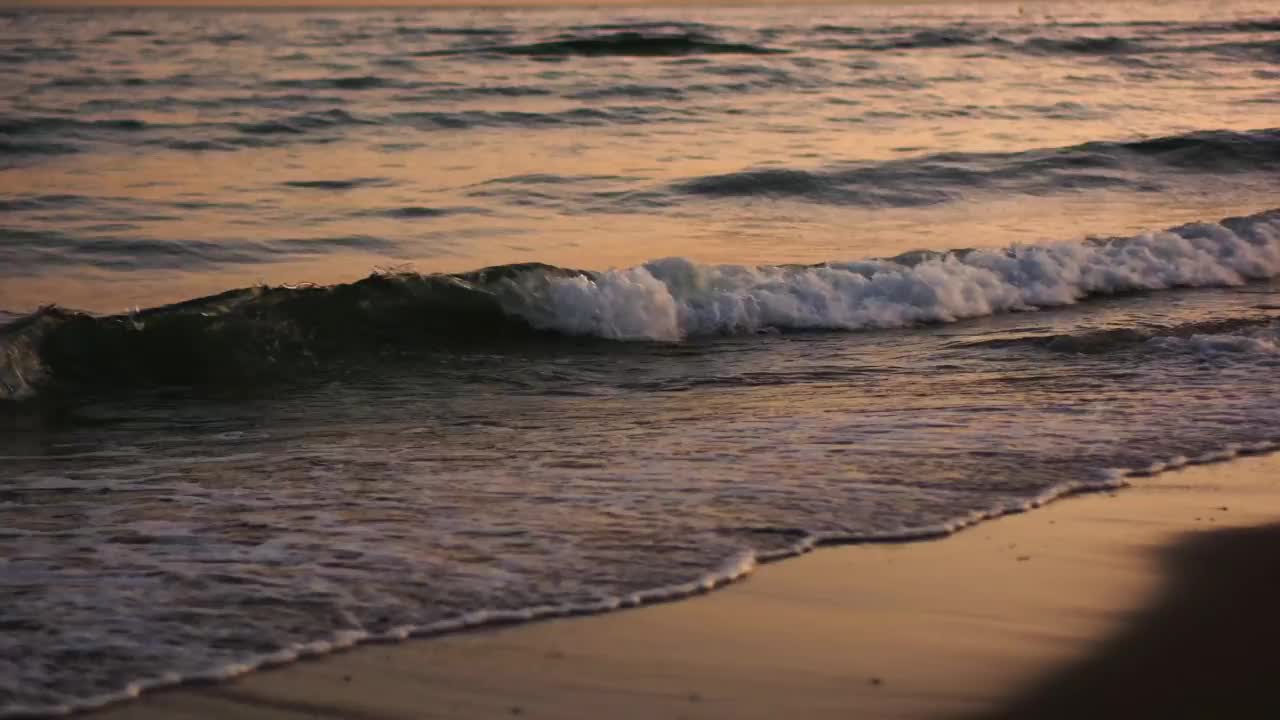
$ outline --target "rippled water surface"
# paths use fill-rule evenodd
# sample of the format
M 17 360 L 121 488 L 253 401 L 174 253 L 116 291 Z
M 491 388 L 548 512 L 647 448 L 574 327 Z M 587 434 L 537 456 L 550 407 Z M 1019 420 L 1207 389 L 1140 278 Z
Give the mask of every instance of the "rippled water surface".
M 779 9 L 275 12 L 186 11 L 6 12 L 0 19 L 0 525 L 0 716 L 89 706 L 188 677 L 218 677 L 355 642 L 570 611 L 596 611 L 695 591 L 816 543 L 927 537 L 1081 488 L 1113 487 L 1135 472 L 1270 448 L 1280 436 L 1280 209 L 1280 19 L 1266 3 L 1056 4 Z
M 152 305 L 257 282 L 336 282 L 382 266 L 451 271 L 530 260 L 571 267 L 606 268 L 675 254 L 706 262 L 818 262 L 937 249 L 1127 233 L 1270 207 L 1269 184 L 1250 172 L 1277 162 L 1277 136 L 1237 134 L 1277 127 L 1278 19 L 1266 3 L 1196 3 L 1165 6 L 1088 3 L 978 6 L 871 6 L 785 10 L 225 12 L 11 13 L 0 19 L 0 163 L 2 308 L 21 311 L 51 301 L 99 311 Z M 1196 150 L 1195 132 L 1226 131 L 1211 148 Z

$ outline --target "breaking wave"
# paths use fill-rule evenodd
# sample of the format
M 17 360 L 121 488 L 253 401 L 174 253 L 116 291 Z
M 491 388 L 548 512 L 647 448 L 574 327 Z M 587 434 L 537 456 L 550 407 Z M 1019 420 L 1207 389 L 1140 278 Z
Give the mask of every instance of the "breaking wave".
M 910 253 L 894 258 L 804 266 L 705 265 L 681 258 L 660 259 L 635 267 L 602 271 L 573 270 L 540 264 L 508 265 L 455 275 L 380 274 L 346 285 L 243 289 L 126 315 L 97 317 L 56 308 L 45 309 L 0 328 L 0 399 L 28 399 L 49 385 L 162 384 L 241 382 L 323 367 L 335 359 L 466 342 L 510 343 L 551 336 L 579 336 L 606 340 L 673 342 L 707 336 L 814 330 L 847 331 L 907 327 L 1068 305 L 1099 295 L 1177 288 L 1235 286 L 1280 275 L 1280 208 L 1249 216 L 1187 225 L 1131 237 L 985 249 Z
M 695 336 L 794 330 L 854 330 L 907 327 L 986 316 L 997 313 L 1063 306 L 1097 295 L 1185 287 L 1234 286 L 1280 273 L 1280 209 L 1248 217 L 1226 219 L 1219 223 L 1197 223 L 1129 238 L 1021 246 L 1004 249 L 911 254 L 900 258 L 802 267 L 702 265 L 678 258 L 655 261 L 638 267 L 601 273 L 519 277 L 511 282 L 503 300 L 504 309 L 538 329 L 621 340 L 676 341 Z

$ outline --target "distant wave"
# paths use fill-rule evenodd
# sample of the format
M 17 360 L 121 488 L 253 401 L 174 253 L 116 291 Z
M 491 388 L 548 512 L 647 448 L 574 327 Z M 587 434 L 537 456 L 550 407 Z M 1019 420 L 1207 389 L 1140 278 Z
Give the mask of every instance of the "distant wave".
M 433 51 L 424 55 L 445 55 L 478 53 L 535 57 L 610 56 L 660 57 L 713 54 L 749 54 L 758 55 L 783 53 L 787 51 L 748 43 L 725 42 L 701 33 L 689 32 L 672 34 L 630 31 L 598 35 L 566 36 L 550 41 L 526 44 L 485 46 L 455 50 Z
M 1280 32 L 1280 17 L 1270 19 L 1255 19 L 1226 22 L 1220 22 L 1181 24 L 1176 24 L 1171 27 L 1172 30 L 1180 32 L 1202 34 L 1249 33 L 1259 33 Z
M 1280 209 L 1214 223 L 1197 223 L 1126 238 L 1011 247 L 1007 249 L 909 253 L 895 258 L 805 266 L 703 265 L 677 257 L 635 267 L 597 272 L 534 264 L 501 266 L 457 275 L 375 275 L 358 282 L 328 287 L 248 288 L 126 315 L 98 317 L 50 307 L 0 328 L 0 398 L 23 400 L 50 386 L 244 382 L 321 367 L 334 358 L 376 355 L 389 349 L 429 348 L 460 342 L 517 343 L 552 334 L 606 339 L 675 342 L 692 337 L 782 331 L 900 328 L 1072 304 L 1096 295 L 1174 288 L 1233 286 L 1280 275 Z
M 217 150 L 232 151 L 245 147 L 273 146 L 297 142 L 330 142 L 339 138 L 341 129 L 365 126 L 385 126 L 423 130 L 456 130 L 497 127 L 538 128 L 573 127 L 699 120 L 700 111 L 695 108 L 635 104 L 625 105 L 585 106 L 550 112 L 483 110 L 397 112 L 387 115 L 359 115 L 337 108 L 304 112 L 251 122 L 214 122 L 177 125 L 157 125 L 135 118 L 93 120 L 35 117 L 0 117 L 0 155 L 78 153 L 77 141 L 89 142 L 107 139 L 118 132 L 139 135 L 137 142 L 180 150 L 202 151 Z M 543 94 L 491 91 L 469 93 L 478 96 L 501 94 Z
M 302 134 L 311 130 L 324 129 L 340 126 L 364 124 L 369 123 L 341 109 L 332 109 L 324 111 L 303 113 L 280 119 L 260 122 L 239 124 L 234 127 L 240 132 L 253 135 L 296 134 Z
M 143 120 L 131 118 L 92 120 L 80 120 L 72 118 L 49 116 L 30 116 L 10 117 L 0 116 L 0 135 L 19 136 L 51 132 L 72 133 L 79 131 L 92 131 L 105 130 L 134 132 L 146 129 L 149 125 Z
M 398 113 L 385 121 L 391 124 L 425 130 L 501 127 L 541 128 L 594 126 L 617 124 L 642 124 L 667 121 L 688 121 L 696 119 L 698 112 L 692 109 L 651 105 L 617 105 L 598 107 L 583 107 L 554 112 L 490 111 L 477 110 L 454 112 L 427 111 Z
M 794 82 L 784 72 L 778 77 L 716 85 L 701 84 L 684 87 L 642 84 L 580 89 L 566 95 L 581 105 L 548 111 L 429 109 L 380 113 L 354 112 L 331 106 L 248 121 L 160 123 L 129 116 L 88 119 L 56 116 L 0 114 L 0 156 L 74 154 L 95 141 L 122 141 L 189 151 L 233 151 L 248 147 L 331 142 L 344 138 L 346 130 L 369 127 L 448 131 L 487 128 L 545 129 L 662 123 L 708 123 L 717 121 L 715 106 L 680 103 L 689 93 L 735 94 Z M 1280 128 L 1251 131 L 1206 131 L 1127 142 L 1096 141 L 1074 146 L 1004 154 L 948 153 L 871 165 L 846 166 L 824 171 L 771 168 L 690 179 L 673 187 L 679 193 L 716 196 L 755 195 L 789 195 L 856 204 L 914 205 L 946 200 L 945 187 L 957 182 L 969 186 L 1040 177 L 1044 185 L 1028 192 L 1045 192 L 1064 187 L 1131 187 L 1150 190 L 1150 178 L 1125 177 L 1114 171 L 1142 169 L 1133 161 L 1144 159 L 1174 170 L 1228 172 L 1273 169 L 1280 166 Z M 480 88 L 434 88 L 396 98 L 400 102 L 429 106 L 472 97 L 548 95 L 548 90 L 501 86 Z M 303 102 L 345 103 L 339 98 L 291 94 L 203 100 L 209 106 L 246 104 L 265 107 L 294 107 Z M 1072 119 L 1091 116 L 1088 105 L 1065 103 L 1020 108 L 1046 117 Z M 327 87 L 341 79 L 313 81 Z M 607 98 L 622 98 L 616 103 L 598 102 Z M 147 102 L 169 103 L 168 97 Z
M 1275 51 L 1276 40 L 1234 40 L 1196 45 L 1174 37 L 1180 35 L 1264 34 L 1280 30 L 1280 21 L 1259 20 L 1234 23 L 1194 25 L 1172 25 L 1160 32 L 1141 33 L 1135 36 L 1125 35 L 1040 34 L 1026 37 L 1009 28 L 989 28 L 966 26 L 938 28 L 904 28 L 876 31 L 869 28 L 823 25 L 816 27 L 817 38 L 808 43 L 827 49 L 876 52 L 976 47 L 987 47 L 995 50 L 1043 55 L 1075 55 L 1124 56 L 1157 53 L 1192 53 L 1205 52 L 1231 55 L 1241 52 Z M 1127 30 L 1135 26 L 1125 24 L 1078 24 L 1070 27 L 1088 27 L 1103 30 Z M 1040 27 L 1040 31 L 1057 29 Z
M 310 79 L 292 79 L 274 80 L 269 84 L 275 87 L 287 88 L 316 89 L 361 90 L 384 88 L 398 84 L 386 78 L 372 75 L 360 75 L 358 76 L 344 76 Z
M 1068 38 L 1034 37 L 1024 42 L 1021 47 L 1026 50 L 1048 54 L 1096 54 L 1100 55 L 1123 54 L 1133 54 L 1149 51 L 1148 47 L 1133 39 L 1113 36 L 1101 37 L 1074 37 Z
M 430 26 L 400 25 L 395 28 L 396 34 L 413 36 L 418 35 L 473 36 L 489 37 L 487 36 L 510 35 L 515 31 L 510 28 L 498 27 L 487 28 L 483 27 L 450 27 Z
M 373 187 L 385 187 L 395 184 L 390 180 L 386 178 L 372 177 L 374 178 L 357 178 L 334 180 L 300 180 L 281 182 L 282 187 L 298 189 L 325 190 L 339 191 Z
M 1280 128 L 1247 132 L 1211 131 L 1125 142 L 1098 141 L 1064 148 L 1052 148 L 1013 153 L 948 153 L 873 164 L 863 164 L 819 171 L 778 168 L 758 169 L 694 178 L 674 184 L 671 189 L 677 194 L 721 198 L 748 197 L 781 197 L 837 204 L 910 207 L 945 202 L 958 192 L 979 189 L 994 189 L 1029 194 L 1043 194 L 1062 190 L 1096 188 L 1156 189 L 1159 176 L 1170 171 L 1230 173 L 1280 169 Z
M 0 137 L 0 157 L 11 156 L 22 156 L 26 155 L 37 156 L 72 154 L 80 151 L 75 147 L 64 143 L 20 141 L 10 140 Z

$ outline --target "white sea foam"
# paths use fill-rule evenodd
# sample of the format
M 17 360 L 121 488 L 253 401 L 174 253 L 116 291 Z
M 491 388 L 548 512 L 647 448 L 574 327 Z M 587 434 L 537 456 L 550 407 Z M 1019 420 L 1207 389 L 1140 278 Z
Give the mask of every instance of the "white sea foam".
M 1150 348 L 1164 352 L 1187 353 L 1210 359 L 1238 356 L 1255 357 L 1259 356 L 1268 357 L 1280 356 L 1280 338 L 1274 330 L 1268 333 L 1240 334 L 1197 334 L 1186 338 L 1172 337 L 1160 337 L 1151 339 L 1147 344 Z
M 1280 211 L 1217 223 L 1201 223 L 1104 242 L 1064 242 L 938 255 L 912 264 L 887 259 L 807 267 L 703 265 L 679 257 L 591 275 L 523 276 L 509 281 L 501 294 L 505 309 L 541 329 L 620 340 L 677 341 L 691 336 L 746 333 L 772 330 L 892 328 L 960 320 L 1005 312 L 1070 305 L 1094 295 L 1185 287 L 1234 286 L 1280 274 Z
M 548 604 L 509 610 L 477 610 L 443 621 L 422 625 L 404 625 L 379 633 L 354 630 L 338 632 L 326 639 L 294 644 L 280 650 L 185 676 L 174 673 L 133 681 L 117 692 L 71 701 L 60 705 L 32 706 L 13 705 L 0 709 L 0 720 L 23 718 L 65 716 L 137 698 L 141 693 L 188 683 L 227 680 L 257 670 L 287 664 L 310 657 L 321 656 L 371 642 L 396 642 L 418 637 L 427 637 L 480 628 L 573 616 L 589 615 L 677 600 L 709 592 L 747 577 L 761 564 L 799 556 L 825 545 L 916 542 L 946 537 L 988 520 L 1036 509 L 1061 498 L 1084 493 L 1119 489 L 1132 484 L 1132 480 L 1194 465 L 1229 461 L 1241 456 L 1280 451 L 1280 440 L 1267 439 L 1246 443 L 1234 443 L 1193 457 L 1177 456 L 1139 468 L 1115 468 L 1101 472 L 1091 479 L 1061 483 L 1033 497 L 1004 503 L 936 525 L 903 529 L 899 531 L 850 535 L 814 534 L 802 536 L 788 546 L 768 552 L 748 551 L 737 554 L 715 570 L 688 582 L 582 603 Z

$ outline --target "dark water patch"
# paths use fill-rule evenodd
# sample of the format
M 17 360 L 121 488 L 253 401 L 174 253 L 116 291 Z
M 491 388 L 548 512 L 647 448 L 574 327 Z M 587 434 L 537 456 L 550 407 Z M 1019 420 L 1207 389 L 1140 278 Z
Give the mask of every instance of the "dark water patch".
M 1063 101 L 1049 105 L 1028 105 L 1014 106 L 1010 108 L 1022 112 L 1028 112 L 1055 120 L 1079 120 L 1096 119 L 1104 114 L 1087 105 L 1078 102 L 1068 101 Z
M 382 57 L 374 60 L 374 64 L 385 67 L 389 67 L 399 69 L 415 69 L 418 67 L 416 62 L 410 58 L 398 57 Z
M 67 117 L 51 116 L 0 116 L 0 135 L 33 135 L 51 133 L 78 133 L 104 131 L 136 132 L 147 128 L 148 124 L 141 120 L 129 118 L 93 120 L 81 120 Z
M 1275 62 L 1280 61 L 1280 39 L 1272 39 L 1247 42 L 1217 43 L 1179 49 L 1185 52 L 1206 52 L 1221 55 L 1226 57 Z
M 20 277 L 58 267 L 88 267 L 127 272 L 146 270 L 177 270 L 190 271 L 228 265 L 260 264 L 285 261 L 295 257 L 355 250 L 394 254 L 400 246 L 389 240 L 367 236 L 347 236 L 292 239 L 262 242 L 240 239 L 196 240 L 172 240 L 113 234 L 104 228 L 104 232 L 73 234 L 56 230 L 34 230 L 18 227 L 0 227 L 0 276 Z
M 354 212 L 353 215 L 360 217 L 378 217 L 396 219 L 427 219 L 444 217 L 461 213 L 469 213 L 480 212 L 479 208 L 443 208 L 420 206 L 406 206 L 402 207 L 379 209 L 367 209 Z
M 522 97 L 543 97 L 556 94 L 551 90 L 543 87 L 531 86 L 492 85 L 494 86 L 455 86 L 434 88 L 398 95 L 392 98 L 395 102 L 414 103 L 452 101 L 493 97 L 517 98 Z
M 43 194 L 41 195 L 22 195 L 0 198 L 0 212 L 20 212 L 58 210 L 85 206 L 94 203 L 93 199 L 82 195 L 66 194 Z
M 409 152 L 423 148 L 427 146 L 425 143 L 411 142 L 395 142 L 393 143 L 381 143 L 376 146 L 379 151 L 386 153 L 394 153 Z
M 1164 35 L 1143 35 L 1138 37 L 1118 35 L 1037 35 L 1022 38 L 1021 33 L 1008 29 L 998 30 L 968 27 L 887 30 L 871 31 L 859 28 L 841 28 L 837 26 L 821 26 L 818 36 L 803 42 L 805 46 L 819 49 L 876 52 L 958 48 L 987 48 L 994 52 L 1011 51 L 1048 56 L 1094 55 L 1104 57 L 1116 57 L 1172 53 L 1209 52 L 1225 54 L 1248 52 L 1266 52 L 1270 41 L 1228 42 L 1195 46 L 1163 41 Z M 1252 26 L 1246 23 L 1241 28 L 1256 27 L 1242 32 L 1265 32 L 1266 22 Z M 1225 32 L 1228 25 L 1217 26 Z M 1097 27 L 1113 27 L 1105 24 Z
M 479 37 L 502 36 L 514 34 L 514 30 L 507 27 L 454 27 L 398 25 L 394 31 L 397 35 L 420 36 L 448 36 Z
M 573 33 L 607 33 L 620 32 L 643 33 L 681 33 L 702 34 L 713 33 L 722 27 L 694 21 L 655 20 L 624 20 L 601 23 L 575 25 L 568 28 Z
M 186 89 L 196 87 L 200 81 L 187 74 L 177 74 L 165 77 L 149 78 L 134 76 L 113 76 L 91 75 L 61 76 L 31 87 L 31 91 L 74 89 L 106 89 L 152 87 Z M 126 95 L 118 97 L 95 97 L 83 103 L 81 107 L 92 107 L 96 104 L 105 107 L 114 107 L 124 109 L 135 107 L 148 109 L 160 107 L 165 104 L 171 107 L 181 105 L 196 107 L 211 106 L 212 101 L 204 98 L 173 98 L 133 97 Z
M 260 206 L 255 203 L 197 200 L 183 200 L 170 203 L 173 208 L 188 210 L 228 210 L 243 211 L 252 210 Z
M 698 178 L 674 185 L 677 192 L 693 195 L 722 198 L 741 197 L 801 198 L 814 201 L 841 204 L 906 207 L 943 202 L 951 198 L 946 192 L 896 191 L 873 186 L 854 189 L 848 179 L 822 173 L 787 169 L 760 169 Z
M 123 29 L 114 30 L 106 34 L 105 37 L 114 38 L 145 37 L 152 37 L 157 34 L 153 31 L 142 29 L 127 28 Z
M 872 29 L 862 26 L 852 26 L 828 24 L 819 24 L 813 28 L 814 32 L 838 34 L 858 35 L 862 35 L 881 31 Z
M 400 245 L 394 241 L 369 235 L 351 235 L 345 236 L 310 238 L 301 238 L 271 241 L 268 247 L 271 254 L 307 255 L 324 254 L 337 250 L 354 250 L 386 254 L 394 254 L 400 250 Z
M 220 264 L 263 263 L 269 256 L 259 244 L 241 242 L 187 241 L 167 241 L 133 237 L 83 236 L 52 230 L 36 230 L 0 227 L 0 274 L 25 276 L 36 269 L 54 266 L 84 266 L 123 271 L 181 269 L 186 270 Z
M 254 149 L 287 147 L 296 143 L 316 145 L 324 145 L 338 142 L 342 139 L 340 135 L 334 134 L 311 134 L 305 135 L 286 133 L 266 133 L 264 134 L 247 134 L 234 137 L 220 138 L 221 142 L 240 148 L 247 148 Z
M 949 179 L 928 180 L 929 174 L 944 168 L 868 168 L 866 173 L 860 171 L 814 172 L 783 169 L 756 170 L 697 180 L 677 186 L 681 191 L 713 197 L 769 197 L 798 199 L 833 204 L 878 207 L 917 207 L 938 204 L 956 199 L 964 190 L 960 177 L 964 170 L 951 169 Z
M 1110 58 L 1134 66 L 1161 68 L 1175 67 L 1173 58 L 1188 54 L 1211 54 L 1223 56 L 1267 60 L 1280 56 L 1280 40 L 1235 41 L 1195 45 L 1177 44 L 1154 44 L 1143 39 L 1110 36 L 1106 37 L 1059 38 L 1045 37 L 1030 38 L 1019 46 L 1021 51 L 1043 55 L 1093 55 Z
M 1265 19 L 1250 19 L 1228 22 L 1197 23 L 1186 25 L 1174 25 L 1168 28 L 1167 32 L 1174 32 L 1196 34 L 1260 33 L 1271 33 L 1280 32 L 1280 18 L 1269 18 Z
M 832 84 L 838 88 L 861 90 L 921 90 L 929 87 L 929 82 L 920 76 L 897 73 L 876 73 L 861 76 L 851 79 L 838 81 Z
M 54 78 L 46 82 L 30 86 L 29 91 L 34 92 L 50 89 L 77 89 L 106 88 L 120 86 L 135 86 L 145 84 L 146 81 L 141 78 L 131 78 L 123 79 L 111 78 L 93 75 L 82 75 L 80 76 L 67 76 Z
M 692 84 L 687 87 L 687 95 L 702 94 L 718 95 L 731 94 L 739 94 L 755 92 L 760 90 L 775 87 L 774 83 L 767 81 L 760 82 L 699 83 Z M 741 114 L 742 111 L 734 108 L 727 108 L 723 111 L 729 114 Z
M 50 142 L 15 141 L 0 136 L 0 157 L 45 156 L 72 154 L 80 152 L 79 148 L 69 144 Z
M 279 121 L 264 121 L 253 123 L 241 124 L 236 127 L 240 132 L 255 135 L 298 134 L 306 133 L 306 129 L 299 124 Z
M 971 27 L 950 27 L 934 28 L 900 27 L 872 30 L 862 28 L 825 25 L 816 30 L 817 36 L 803 41 L 804 46 L 818 49 L 875 52 L 960 48 L 991 45 L 1007 46 L 1011 43 L 987 30 Z
M 551 185 L 586 184 L 602 182 L 638 179 L 633 177 L 608 175 L 563 175 L 551 173 L 531 173 L 492 179 L 485 182 L 481 185 Z
M 1086 54 L 1101 55 L 1134 54 L 1146 52 L 1150 49 L 1132 39 L 1113 36 L 1106 37 L 1084 37 L 1066 38 L 1034 37 L 1026 40 L 1022 47 L 1027 51 L 1046 54 Z
M 169 139 L 158 141 L 152 144 L 173 150 L 191 152 L 226 152 L 235 151 L 241 149 L 236 144 L 217 140 L 200 140 Z
M 334 180 L 310 180 L 288 181 L 279 184 L 284 187 L 300 189 L 306 189 L 340 191 L 374 187 L 388 187 L 395 184 L 391 179 L 378 177 L 358 178 Z
M 82 102 L 76 107 L 82 113 L 99 113 L 141 111 L 169 113 L 187 109 L 212 110 L 225 110 L 241 108 L 262 108 L 291 111 L 296 111 L 308 105 L 340 105 L 346 101 L 341 95 L 291 92 L 282 94 L 259 94 L 229 95 L 217 97 L 192 97 L 180 95 L 167 95 L 161 96 L 96 98 Z M 302 119 L 303 123 L 314 123 L 322 118 Z M 366 122 L 351 116 L 349 121 L 355 124 Z M 328 120 L 340 119 L 335 116 Z
M 829 80 L 811 73 L 793 72 L 772 65 L 753 63 L 712 64 L 699 69 L 702 74 L 731 79 L 734 84 L 720 87 L 709 83 L 699 83 L 691 86 L 691 90 L 719 92 L 736 92 L 735 87 L 746 88 L 747 91 L 781 89 L 798 91 L 831 87 Z
M 376 89 L 400 85 L 400 84 L 378 76 L 364 75 L 366 76 L 350 76 L 326 78 L 274 80 L 269 84 L 275 87 L 286 88 L 321 89 L 358 90 Z
M 573 56 L 663 57 L 722 54 L 745 54 L 760 55 L 785 53 L 789 51 L 745 43 L 724 42 L 699 33 L 671 34 L 649 34 L 637 32 L 622 32 L 613 34 L 585 37 L 568 36 L 545 42 L 517 45 L 487 46 L 456 50 L 434 51 L 423 55 L 444 55 L 471 53 L 552 58 L 561 58 Z
M 223 33 L 207 36 L 201 39 L 209 43 L 222 46 L 247 42 L 253 40 L 253 36 L 245 33 L 232 33 Z
M 0 63 L 11 64 L 22 64 L 38 62 L 63 63 L 70 63 L 79 59 L 79 55 L 65 49 L 26 45 L 19 45 L 9 48 L 0 54 Z
M 1248 132 L 1216 131 L 1199 132 L 1114 145 L 1118 149 L 1158 160 L 1162 164 L 1182 169 L 1219 172 L 1270 170 L 1280 167 L 1280 128 Z M 1080 148 L 1105 148 L 1107 143 L 1091 143 Z
M 671 206 L 671 197 L 668 193 L 630 189 L 598 189 L 611 183 L 634 182 L 640 178 L 621 176 L 571 176 L 551 174 L 527 174 L 489 180 L 477 185 L 467 191 L 468 197 L 490 200 L 496 199 L 511 205 L 552 209 L 567 213 L 622 212 L 633 212 L 639 209 L 659 209 Z
M 915 32 L 908 36 L 877 44 L 873 44 L 860 49 L 883 50 L 899 50 L 945 48 L 970 46 L 992 41 L 980 32 L 955 28 L 948 29 L 932 29 Z
M 326 111 L 311 112 L 294 115 L 286 118 L 250 123 L 240 123 L 233 126 L 239 132 L 250 135 L 301 135 L 311 131 L 331 129 L 335 127 L 373 124 L 375 121 L 360 118 L 340 109 L 331 109 Z
M 587 89 L 570 93 L 566 96 L 578 100 L 590 100 L 616 98 L 620 97 L 629 98 L 669 100 L 673 101 L 685 99 L 687 93 L 683 90 L 672 86 L 637 84 L 617 84 Z
M 672 121 L 688 122 L 698 120 L 698 112 L 693 109 L 651 105 L 647 106 L 616 106 L 595 108 L 589 107 L 549 113 L 510 111 L 416 112 L 397 113 L 391 118 L 394 123 L 424 130 L 454 130 L 490 127 L 548 128 L 621 124 L 643 124 Z

